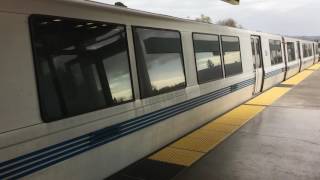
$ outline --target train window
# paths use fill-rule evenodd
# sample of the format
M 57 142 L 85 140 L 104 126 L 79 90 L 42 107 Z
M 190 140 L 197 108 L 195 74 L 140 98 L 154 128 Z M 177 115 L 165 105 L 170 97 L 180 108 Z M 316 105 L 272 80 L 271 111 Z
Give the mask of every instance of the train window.
M 305 58 L 309 56 L 308 54 L 307 45 L 308 44 L 304 44 L 302 45 L 303 53 L 303 57 Z
M 228 36 L 221 36 L 222 46 L 224 60 L 225 72 L 226 76 L 230 76 L 242 73 L 243 72 L 242 65 L 240 49 L 240 42 L 238 37 Z
M 223 78 L 223 74 L 221 60 L 220 49 L 219 36 L 215 35 L 202 34 L 198 34 L 194 33 L 193 36 L 194 51 L 195 55 L 196 63 L 198 78 L 199 83 L 202 83 L 218 79 Z
M 270 52 L 271 64 L 274 65 L 279 64 L 283 62 L 282 57 L 281 41 L 279 40 L 269 40 Z
M 50 121 L 72 116 L 124 103 L 133 100 L 133 96 L 128 57 L 127 42 L 125 27 L 121 25 L 111 24 L 107 23 L 58 17 L 35 15 L 30 16 L 30 26 L 32 34 L 32 42 L 33 46 L 40 99 L 41 111 L 43 117 L 45 121 Z
M 287 46 L 288 58 L 289 63 L 290 62 L 295 60 L 296 59 L 295 54 L 295 47 L 293 42 L 287 42 Z
M 185 80 L 181 40 L 180 33 L 176 31 L 156 29 L 151 28 L 133 27 L 134 41 L 136 56 L 140 87 L 141 97 L 149 97 L 164 93 L 165 93 L 184 88 L 186 84 Z
M 308 50 L 309 52 L 309 56 L 312 56 L 313 55 L 313 51 L 312 48 L 313 50 L 312 44 L 309 44 Z
M 312 44 L 308 44 L 304 43 L 303 46 L 303 56 L 304 58 L 309 57 L 313 55 L 312 48 Z

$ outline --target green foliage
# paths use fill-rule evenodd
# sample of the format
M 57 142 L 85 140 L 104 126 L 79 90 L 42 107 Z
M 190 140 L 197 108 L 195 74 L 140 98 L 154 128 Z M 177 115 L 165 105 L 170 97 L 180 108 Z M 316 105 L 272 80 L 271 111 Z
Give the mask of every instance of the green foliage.
M 200 17 L 195 19 L 196 21 L 206 23 L 212 23 L 212 21 L 210 17 L 208 16 L 206 16 L 203 14 L 202 13 Z
M 242 25 L 238 24 L 234 19 L 230 18 L 222 20 L 221 20 L 216 23 L 220 25 L 232 27 L 239 28 L 243 29 Z
M 128 7 L 121 2 L 117 2 L 116 1 L 115 6 L 123 7 L 127 8 Z

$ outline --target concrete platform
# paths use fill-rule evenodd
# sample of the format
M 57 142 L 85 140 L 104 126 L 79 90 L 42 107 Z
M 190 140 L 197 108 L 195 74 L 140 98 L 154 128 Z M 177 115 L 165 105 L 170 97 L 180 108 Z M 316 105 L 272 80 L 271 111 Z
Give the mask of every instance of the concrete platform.
M 320 179 L 320 78 L 320 71 L 316 71 L 299 84 L 295 86 L 281 98 L 269 105 L 259 114 L 252 119 L 199 160 L 179 173 L 173 180 L 228 180 L 241 179 L 245 180 L 252 179 L 271 179 L 282 180 L 286 179 L 290 180 L 299 179 Z

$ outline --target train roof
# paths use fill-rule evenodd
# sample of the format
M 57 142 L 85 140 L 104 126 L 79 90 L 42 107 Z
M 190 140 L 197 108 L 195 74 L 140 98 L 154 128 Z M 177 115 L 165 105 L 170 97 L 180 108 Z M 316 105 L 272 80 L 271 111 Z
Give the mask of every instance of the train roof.
M 178 22 L 193 23 L 207 25 L 218 26 L 227 27 L 225 26 L 221 25 L 212 23 L 205 23 L 194 20 L 183 18 L 168 15 L 156 13 L 140 10 L 130 8 L 126 7 L 121 7 L 110 4 L 87 0 L 86 1 L 70 0 L 65 0 L 63 1 L 81 4 L 100 8 L 104 8 L 108 10 L 117 11 L 122 11 L 128 13 L 132 13 L 141 16 L 146 16 L 156 18 L 178 21 Z M 274 34 L 266 32 L 256 31 L 232 27 L 228 27 L 229 28 L 236 29 L 242 31 L 247 31 L 252 33 L 252 32 L 256 33 L 269 35 L 282 36 L 287 38 L 299 40 L 307 42 L 316 42 L 314 41 L 313 41 L 297 38 L 282 35 L 278 34 Z
M 291 37 L 281 35 L 258 31 L 254 31 L 250 30 L 224 26 L 222 25 L 207 23 L 199 22 L 194 20 L 183 18 L 167 15 L 156 13 L 149 12 L 135 9 L 116 6 L 109 4 L 86 0 L 33 0 L 29 2 L 42 3 L 64 3 L 71 4 L 75 6 L 79 6 L 96 8 L 111 12 L 129 14 L 136 16 L 166 20 L 177 22 L 197 25 L 204 26 L 208 26 L 220 28 L 224 28 L 233 29 L 234 31 L 238 31 L 245 32 L 258 35 L 279 36 L 289 38 Z M 28 11 L 25 9 L 32 8 L 32 3 L 28 3 L 28 8 L 21 6 L 21 1 L 17 0 L 2 0 L 0 3 L 0 10 L 7 11 L 7 10 L 22 13 Z M 300 39 L 299 40 L 307 42 L 308 40 Z M 297 40 L 299 38 L 293 38 Z M 316 42 L 314 41 L 309 41 L 310 42 Z

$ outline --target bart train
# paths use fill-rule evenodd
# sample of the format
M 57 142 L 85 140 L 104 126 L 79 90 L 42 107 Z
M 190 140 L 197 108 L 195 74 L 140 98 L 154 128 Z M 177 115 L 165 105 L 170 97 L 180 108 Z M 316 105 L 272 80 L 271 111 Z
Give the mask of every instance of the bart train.
M 0 179 L 102 179 L 155 151 L 236 106 L 302 71 L 318 61 L 319 57 L 319 48 L 316 42 L 297 39 L 270 34 L 203 23 L 156 14 L 84 1 L 65 1 L 31 0 L 27 3 L 16 0 L 2 0 L 0 4 L 1 39 L 0 46 L 0 113 L 1 117 L 0 136 Z

